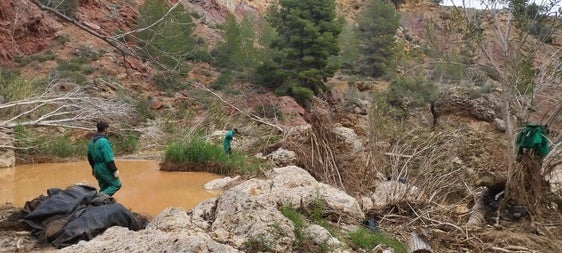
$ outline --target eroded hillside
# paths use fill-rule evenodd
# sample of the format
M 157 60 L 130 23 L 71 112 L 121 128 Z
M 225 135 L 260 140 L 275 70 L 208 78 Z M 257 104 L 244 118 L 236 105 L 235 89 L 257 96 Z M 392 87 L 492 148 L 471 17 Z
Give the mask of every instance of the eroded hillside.
M 0 66 L 17 71 L 30 80 L 56 74 L 63 64 L 79 66 L 81 85 L 95 97 L 132 99 L 142 120 L 130 123 L 123 128 L 138 127 L 140 151 L 162 152 L 166 144 L 185 137 L 173 134 L 192 129 L 204 131 L 213 142 L 220 143 L 214 131 L 240 125 L 243 134 L 237 148 L 249 154 L 268 158 L 285 155 L 284 150 L 292 151 L 294 155 L 278 163 L 293 163 L 306 169 L 314 178 L 346 190 L 360 201 L 361 207 L 368 217 L 380 218 L 380 225 L 404 241 L 413 230 L 426 232 L 432 239 L 437 252 L 522 250 L 532 252 L 547 246 L 549 250 L 559 247 L 559 227 L 543 225 L 538 231 L 529 221 L 508 223 L 495 229 L 483 228 L 468 232 L 461 228 L 469 217 L 475 198 L 483 190 L 476 185 L 479 175 L 485 172 L 506 174 L 506 154 L 505 125 L 502 108 L 503 104 L 501 74 L 480 67 L 491 63 L 467 42 L 468 27 L 460 25 L 464 19 L 479 19 L 482 23 L 485 48 L 494 55 L 500 55 L 501 43 L 496 43 L 495 25 L 505 28 L 507 22 L 506 13 L 496 16 L 474 10 L 461 10 L 440 6 L 430 1 L 410 1 L 398 7 L 401 17 L 396 39 L 400 46 L 398 76 L 409 77 L 419 73 L 427 73 L 426 79 L 439 84 L 440 96 L 430 102 L 415 104 L 406 94 L 392 110 L 385 111 L 388 105 L 379 103 L 375 95 L 390 88 L 393 81 L 354 75 L 342 70 L 327 81 L 331 89 L 328 95 L 315 99 L 313 109 L 306 110 L 288 95 L 280 97 L 246 80 L 236 82 L 226 89 L 213 89 L 225 70 L 208 62 L 190 61 L 182 84 L 189 84 L 177 89 L 169 89 L 155 62 L 135 56 L 136 44 L 122 35 L 134 31 L 142 0 L 81 0 L 71 20 L 47 8 L 40 9 L 40 1 L 0 1 Z M 274 1 L 214 0 L 210 1 L 188 0 L 182 3 L 192 14 L 195 34 L 209 52 L 222 41 L 220 26 L 231 13 L 240 19 L 245 15 L 261 16 Z M 551 85 L 539 90 L 535 106 L 529 109 L 529 121 L 540 122 L 554 114 L 551 110 L 559 103 L 561 80 L 539 77 Z M 397 180 L 405 180 L 423 194 L 418 198 L 379 203 L 385 187 L 395 187 Z M 562 45 L 562 31 L 556 28 L 550 44 L 540 44 L 535 64 L 546 69 L 557 64 L 547 65 L 550 54 Z M 367 0 L 339 0 L 336 12 L 351 22 L 365 5 Z M 562 120 L 555 117 L 550 126 L 552 136 L 560 136 Z M 83 139 L 89 132 L 80 128 L 70 132 L 71 139 Z M 470 68 L 475 74 L 465 79 L 454 75 Z M 559 213 L 552 207 L 544 212 L 559 222 Z M 514 125 L 525 123 L 522 119 L 514 117 Z M 438 65 L 445 60 L 451 60 L 452 64 Z M 58 133 L 66 134 L 65 130 L 57 129 Z M 129 119 L 117 118 L 118 123 Z

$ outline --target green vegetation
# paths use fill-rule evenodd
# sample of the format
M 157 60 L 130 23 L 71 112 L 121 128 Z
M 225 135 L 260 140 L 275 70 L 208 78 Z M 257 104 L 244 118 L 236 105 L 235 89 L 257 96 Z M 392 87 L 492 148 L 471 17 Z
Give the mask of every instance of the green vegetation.
M 32 160 L 37 158 L 51 160 L 58 158 L 84 158 L 86 153 L 87 145 L 90 140 L 84 136 L 77 138 L 73 136 L 71 131 L 67 131 L 59 134 L 54 134 L 51 128 L 47 134 L 30 128 L 19 125 L 14 128 L 14 137 L 16 146 L 21 148 L 16 150 L 17 156 Z M 134 153 L 137 149 L 138 137 L 138 133 L 125 133 L 113 134 L 112 132 L 109 138 L 115 155 L 120 155 Z
M 21 77 L 19 73 L 2 68 L 0 68 L 0 104 L 2 103 L 14 101 L 23 99 L 31 96 L 37 94 L 39 86 L 38 82 L 33 81 L 25 80 L 25 78 Z
M 432 101 L 436 98 L 437 94 L 437 88 L 433 83 L 429 83 L 425 80 L 421 78 L 412 79 L 404 77 L 399 78 L 394 80 L 390 85 L 386 93 L 387 100 L 391 105 L 405 109 L 409 106 L 420 106 L 428 103 Z
M 49 74 L 49 80 L 62 79 L 67 79 L 72 81 L 77 84 L 85 84 L 88 79 L 86 76 L 91 74 L 98 69 L 91 64 L 92 61 L 95 61 L 101 57 L 105 52 L 104 50 L 96 51 L 91 48 L 87 46 L 81 45 L 79 48 L 75 57 L 68 60 L 60 60 L 56 69 L 52 70 Z
M 238 173 L 242 174 L 255 172 L 256 168 L 259 164 L 252 161 L 247 161 L 247 159 L 243 154 L 236 151 L 229 155 L 225 153 L 222 147 L 208 142 L 198 136 L 194 136 L 184 142 L 176 142 L 167 146 L 164 152 L 164 157 L 162 165 L 162 170 L 168 170 L 173 167 L 175 170 L 188 171 L 203 171 L 221 174 L 229 174 Z
M 369 250 L 380 244 L 390 247 L 395 251 L 393 252 L 402 253 L 406 253 L 406 246 L 402 243 L 396 240 L 389 237 L 381 232 L 374 233 L 367 229 L 362 227 L 356 230 L 349 233 L 349 235 L 351 242 L 354 247 L 357 247 L 362 249 Z
M 236 20 L 234 16 L 230 15 L 226 20 L 224 25 L 222 27 L 223 35 L 222 35 L 224 42 L 218 45 L 213 52 L 215 59 L 215 64 L 220 67 L 228 69 L 230 73 L 234 71 L 241 73 L 242 77 L 247 79 L 262 59 L 263 57 L 263 49 L 259 49 L 254 46 L 256 38 L 255 28 L 257 25 L 251 16 L 246 16 L 239 24 Z
M 359 15 L 357 19 L 357 27 L 358 45 L 360 45 L 360 53 L 358 56 L 358 67 L 359 72 L 366 76 L 379 77 L 387 74 L 391 74 L 395 72 L 394 60 L 395 34 L 399 25 L 400 16 L 396 11 L 394 5 L 380 0 L 370 0 L 365 8 Z
M 20 66 L 25 66 L 34 61 L 43 62 L 50 60 L 55 60 L 57 56 L 52 50 L 48 50 L 42 54 L 32 55 L 23 57 L 19 56 L 14 58 L 14 62 L 16 62 L 20 64 Z
M 555 28 L 553 23 L 549 24 L 549 19 L 548 15 L 549 11 L 557 11 L 552 7 L 556 8 L 553 3 L 543 2 L 544 6 L 538 5 L 536 3 L 526 0 L 510 0 L 509 5 L 510 9 L 515 19 L 515 24 L 517 28 L 529 33 L 544 43 L 552 43 L 553 39 L 553 32 Z
M 342 31 L 339 37 L 338 42 L 341 49 L 340 55 L 341 63 L 341 70 L 354 71 L 356 67 L 356 63 L 360 53 L 359 44 L 359 40 L 357 34 L 357 29 L 354 23 L 346 23 L 343 27 Z
M 62 136 L 55 139 L 50 140 L 46 138 L 40 138 L 43 139 L 38 142 L 41 143 L 40 149 L 38 151 L 40 154 L 62 158 L 79 157 L 84 157 L 86 153 L 87 144 L 87 140 L 72 141 L 69 136 Z
M 280 94 L 287 94 L 295 97 L 302 104 L 311 99 L 311 94 L 320 94 L 328 88 L 323 84 L 327 78 L 332 76 L 339 67 L 329 61 L 331 56 L 336 56 L 339 52 L 337 38 L 341 31 L 342 21 L 336 18 L 334 0 L 281 0 L 278 8 L 274 7 L 270 9 L 268 20 L 279 34 L 278 38 L 272 41 L 271 47 L 279 51 L 257 68 L 256 81 L 267 87 L 275 89 Z
M 307 218 L 310 219 L 311 212 L 295 208 L 291 203 L 283 206 L 280 210 L 282 214 L 292 222 L 294 228 L 295 242 L 294 241 L 293 249 L 298 252 L 329 252 L 329 247 L 326 242 L 319 245 L 315 245 L 315 244 L 305 233 L 305 229 L 308 225 Z M 312 219 L 316 222 L 323 222 L 323 220 Z M 312 207 L 314 212 L 315 207 Z M 318 210 L 321 212 L 324 210 Z
M 293 223 L 295 236 L 297 245 L 301 243 L 305 238 L 304 231 L 305 222 L 301 213 L 300 213 L 290 204 L 282 207 L 280 211 L 287 218 Z

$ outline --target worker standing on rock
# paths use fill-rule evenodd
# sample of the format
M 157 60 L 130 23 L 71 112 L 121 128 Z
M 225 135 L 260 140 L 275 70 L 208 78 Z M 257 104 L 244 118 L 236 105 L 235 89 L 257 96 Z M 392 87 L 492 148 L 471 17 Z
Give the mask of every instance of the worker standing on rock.
M 226 154 L 231 154 L 232 149 L 231 147 L 231 143 L 234 139 L 234 134 L 238 133 L 238 129 L 236 128 L 233 129 L 228 131 L 227 130 L 223 143 L 223 148 Z
M 100 192 L 104 193 L 111 196 L 117 192 L 121 187 L 121 182 L 119 178 L 119 172 L 114 162 L 113 152 L 109 141 L 106 136 L 109 125 L 103 121 L 99 121 L 96 126 L 98 131 L 88 145 L 87 152 L 88 161 L 92 169 L 92 173 L 97 180 L 100 188 Z

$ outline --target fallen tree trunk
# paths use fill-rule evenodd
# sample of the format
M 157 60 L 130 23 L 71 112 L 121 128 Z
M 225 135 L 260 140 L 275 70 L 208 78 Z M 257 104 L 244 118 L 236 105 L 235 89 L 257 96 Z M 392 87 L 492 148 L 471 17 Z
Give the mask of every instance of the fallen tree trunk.
M 483 225 L 486 221 L 486 214 L 490 208 L 486 205 L 485 198 L 490 198 L 490 196 L 494 196 L 499 193 L 503 191 L 505 187 L 507 179 L 501 176 L 496 175 L 488 172 L 486 172 L 481 175 L 477 181 L 477 186 L 484 186 L 487 188 L 481 196 L 476 200 L 474 205 L 472 208 L 472 212 L 467 222 L 467 225 L 475 226 L 479 226 Z
M 472 209 L 472 212 L 468 220 L 467 225 L 474 226 L 480 226 L 485 223 L 485 216 L 487 211 L 486 206 L 484 203 L 483 196 L 486 194 L 482 194 L 478 199 Z

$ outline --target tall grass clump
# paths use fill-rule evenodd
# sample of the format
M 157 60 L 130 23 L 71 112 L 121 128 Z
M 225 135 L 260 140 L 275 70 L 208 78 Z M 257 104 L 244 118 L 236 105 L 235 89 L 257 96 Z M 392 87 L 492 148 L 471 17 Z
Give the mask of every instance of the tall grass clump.
M 19 73 L 2 68 L 0 68 L 0 103 L 9 102 L 27 98 L 33 95 L 38 93 L 38 86 L 37 82 L 26 80 L 22 77 L 21 77 Z
M 255 170 L 252 164 L 246 161 L 246 157 L 242 154 L 235 151 L 229 155 L 226 154 L 221 146 L 210 143 L 198 137 L 194 137 L 185 142 L 176 142 L 168 145 L 164 153 L 164 160 L 161 165 L 161 170 L 170 171 L 202 171 L 221 174 L 242 173 L 247 173 Z
M 43 155 L 61 158 L 82 157 L 86 154 L 87 142 L 86 140 L 73 140 L 68 136 L 62 136 L 51 140 L 47 140 L 47 138 L 43 138 L 43 141 L 38 141 L 45 144 L 40 146 L 39 155 Z

